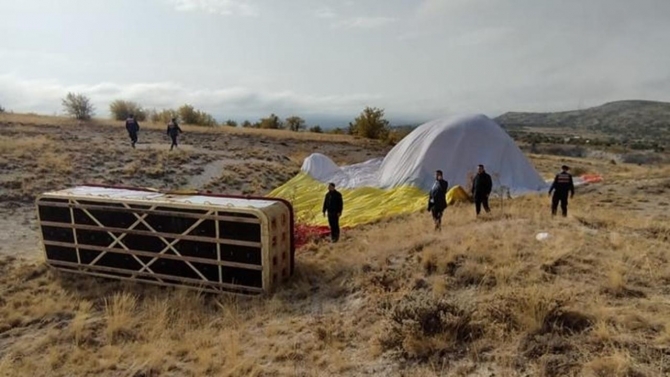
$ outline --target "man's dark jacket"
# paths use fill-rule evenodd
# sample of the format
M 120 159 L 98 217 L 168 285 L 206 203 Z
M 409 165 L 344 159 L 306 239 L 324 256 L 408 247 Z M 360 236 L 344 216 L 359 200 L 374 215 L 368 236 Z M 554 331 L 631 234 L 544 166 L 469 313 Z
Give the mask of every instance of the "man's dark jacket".
M 429 196 L 428 211 L 433 209 L 441 211 L 447 208 L 446 196 L 448 189 L 448 182 L 443 179 L 439 179 L 441 180 L 436 180 L 430 191 Z
M 178 136 L 178 134 L 182 132 L 182 131 L 177 123 L 172 123 L 174 124 L 169 124 L 167 128 L 167 134 L 172 137 L 174 137 Z M 170 126 L 173 125 L 173 127 Z
M 131 118 L 128 118 L 126 121 L 126 128 L 129 133 L 136 133 L 138 132 L 140 128 L 138 123 L 135 119 Z
M 472 191 L 472 196 L 481 198 L 490 195 L 493 186 L 491 177 L 487 172 L 477 173 L 473 180 Z
M 343 201 L 341 193 L 336 190 L 328 192 L 325 197 L 323 205 L 323 212 L 327 211 L 329 216 L 334 216 L 342 213 L 343 209 Z
M 550 188 L 549 193 L 550 195 L 554 190 L 554 194 L 558 197 L 567 197 L 569 192 L 574 196 L 574 187 L 572 175 L 566 172 L 561 172 L 555 176 L 555 178 Z

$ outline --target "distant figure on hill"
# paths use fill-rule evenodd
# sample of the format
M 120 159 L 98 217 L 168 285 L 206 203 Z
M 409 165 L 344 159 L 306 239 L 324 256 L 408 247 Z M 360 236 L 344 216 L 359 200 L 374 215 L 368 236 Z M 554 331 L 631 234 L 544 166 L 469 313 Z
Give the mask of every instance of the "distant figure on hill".
M 180 128 L 176 120 L 176 118 L 172 118 L 171 122 L 167 125 L 167 135 L 171 137 L 172 143 L 170 149 L 171 151 L 174 147 L 178 147 L 177 138 L 179 134 L 183 132 Z
M 137 135 L 140 129 L 139 123 L 138 123 L 133 114 L 130 114 L 126 120 L 126 128 L 128 132 L 129 136 L 131 140 L 131 145 L 134 149 L 136 144 L 138 139 L 138 135 Z
M 328 192 L 325 196 L 322 211 L 325 217 L 327 212 L 329 225 L 331 233 L 331 239 L 334 243 L 339 240 L 340 232 L 339 222 L 343 209 L 343 199 L 341 193 L 336 190 L 334 183 L 330 183 L 328 187 Z
M 556 215 L 559 203 L 560 203 L 563 217 L 567 217 L 568 205 L 568 195 L 569 193 L 571 198 L 574 197 L 574 187 L 572 175 L 568 173 L 569 167 L 565 165 L 561 166 L 562 172 L 556 175 L 554 180 L 549 190 L 549 196 L 552 196 L 552 202 L 551 206 L 552 216 Z
M 478 167 L 478 171 L 477 175 L 473 178 L 472 191 L 472 195 L 475 201 L 476 213 L 478 217 L 480 213 L 482 205 L 487 213 L 490 213 L 489 202 L 489 197 L 493 187 L 491 176 L 485 171 L 484 166 L 480 164 Z
M 428 209 L 431 213 L 435 224 L 435 230 L 441 230 L 441 221 L 443 213 L 447 206 L 446 196 L 448 189 L 448 182 L 443 179 L 443 172 L 440 170 L 436 170 L 436 180 L 430 191 L 429 196 Z

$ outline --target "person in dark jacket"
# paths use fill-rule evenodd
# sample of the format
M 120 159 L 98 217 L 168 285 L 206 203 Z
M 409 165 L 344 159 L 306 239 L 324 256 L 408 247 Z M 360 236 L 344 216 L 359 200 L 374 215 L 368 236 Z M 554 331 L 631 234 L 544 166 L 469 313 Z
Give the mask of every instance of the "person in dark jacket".
M 139 124 L 136 119 L 135 119 L 133 114 L 130 114 L 127 119 L 125 124 L 130 138 L 131 140 L 131 145 L 134 149 L 135 147 L 136 142 L 137 144 L 138 137 L 138 133 L 140 128 Z
M 171 151 L 173 148 L 178 146 L 177 139 L 178 135 L 183 132 L 182 131 L 179 126 L 176 120 L 176 118 L 172 118 L 171 122 L 168 124 L 167 129 L 167 135 L 171 137 L 172 143 L 170 149 Z
M 329 225 L 331 233 L 331 238 L 332 242 L 336 242 L 339 240 L 340 232 L 339 222 L 343 209 L 343 199 L 341 193 L 336 190 L 334 183 L 330 183 L 328 187 L 328 192 L 325 197 L 322 211 L 325 217 L 327 212 Z
M 568 195 L 569 193 L 571 198 L 574 197 L 574 185 L 572 176 L 568 173 L 569 167 L 563 164 L 562 168 L 562 172 L 556 175 L 554 180 L 549 190 L 549 196 L 552 196 L 552 202 L 551 206 L 552 216 L 556 215 L 559 203 L 560 203 L 563 217 L 567 217 L 568 205 Z
M 472 191 L 472 195 L 475 201 L 476 213 L 478 216 L 480 213 L 482 205 L 484 209 L 487 213 L 490 213 L 489 202 L 489 197 L 493 187 L 491 176 L 485 171 L 484 166 L 480 164 L 478 167 L 478 171 L 477 175 L 473 178 Z
M 436 170 L 436 179 L 431 189 L 429 194 L 428 209 L 431 213 L 435 224 L 435 230 L 441 230 L 441 221 L 443 213 L 447 206 L 446 196 L 448 188 L 448 182 L 443 179 L 443 172 L 440 170 Z

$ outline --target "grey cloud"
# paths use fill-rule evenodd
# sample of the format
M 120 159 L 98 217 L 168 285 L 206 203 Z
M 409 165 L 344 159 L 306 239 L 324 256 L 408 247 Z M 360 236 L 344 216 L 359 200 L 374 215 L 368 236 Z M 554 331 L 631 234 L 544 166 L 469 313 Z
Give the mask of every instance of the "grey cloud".
M 290 91 L 275 92 L 255 90 L 244 88 L 218 89 L 196 89 L 187 87 L 175 82 L 139 83 L 126 86 L 114 83 L 102 83 L 91 85 L 62 85 L 54 80 L 25 80 L 9 75 L 0 76 L 0 100 L 4 107 L 16 111 L 35 111 L 51 113 L 59 113 L 61 109 L 61 99 L 70 91 L 84 94 L 90 97 L 96 107 L 98 116 L 108 116 L 108 104 L 115 99 L 134 100 L 149 108 L 173 108 L 186 103 L 190 103 L 217 116 L 234 117 L 250 115 L 263 116 L 272 112 L 284 115 L 308 113 L 312 114 L 337 115 L 344 113 L 356 114 L 371 101 L 381 100 L 381 96 L 366 94 L 336 95 L 319 96 L 298 94 Z

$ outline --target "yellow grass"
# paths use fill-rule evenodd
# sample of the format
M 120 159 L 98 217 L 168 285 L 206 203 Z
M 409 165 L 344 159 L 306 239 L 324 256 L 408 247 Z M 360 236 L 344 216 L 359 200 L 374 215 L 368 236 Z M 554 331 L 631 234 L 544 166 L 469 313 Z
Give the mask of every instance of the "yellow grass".
M 470 205 L 449 207 L 442 233 L 432 232 L 428 215 L 422 213 L 347 232 L 341 245 L 310 245 L 298 255 L 296 277 L 273 297 L 263 298 L 210 297 L 187 291 L 157 288 L 46 272 L 39 262 L 29 265 L 12 263 L 1 281 L 7 292 L 0 313 L 0 328 L 11 340 L 0 352 L 0 363 L 10 375 L 122 374 L 230 375 L 355 375 L 375 369 L 380 375 L 405 370 L 405 375 L 468 375 L 480 372 L 484 364 L 500 375 L 514 375 L 523 364 L 532 375 L 662 375 L 670 370 L 661 350 L 670 338 L 667 317 L 668 241 L 642 237 L 644 216 L 628 215 L 622 219 L 617 209 L 595 208 L 591 197 L 578 197 L 571 203 L 571 219 L 549 219 L 546 197 L 526 198 L 507 202 L 505 217 L 494 206 L 494 214 L 476 220 Z M 429 308 L 442 300 L 455 311 L 443 318 L 446 328 L 425 332 L 409 322 L 393 323 L 394 314 L 411 321 L 417 310 L 432 316 Z M 609 224 L 599 231 L 587 231 L 577 218 L 591 219 L 595 217 Z M 536 241 L 534 235 L 543 230 L 552 236 L 543 242 Z M 37 351 L 46 351 L 46 357 L 25 356 Z M 45 324 L 40 329 L 31 325 L 35 320 Z M 403 305 L 411 311 L 398 312 Z M 407 299 L 420 298 L 414 305 Z
M 169 289 L 61 273 L 47 269 L 41 259 L 18 260 L 0 255 L 0 376 L 141 375 L 202 376 L 319 376 L 340 375 L 473 376 L 658 376 L 669 375 L 670 321 L 667 316 L 670 291 L 669 219 L 662 205 L 664 194 L 648 195 L 645 190 L 660 190 L 669 167 L 653 168 L 533 155 L 532 160 L 547 178 L 565 161 L 606 177 L 603 184 L 579 189 L 570 206 L 570 218 L 551 218 L 546 194 L 505 201 L 503 214 L 498 200 L 492 200 L 493 214 L 475 218 L 473 205 L 465 204 L 447 208 L 442 233 L 433 232 L 429 213 L 422 212 L 345 231 L 341 244 L 311 242 L 297 253 L 296 275 L 273 296 L 254 298 L 206 295 L 179 289 Z M 90 165 L 103 165 L 110 156 L 74 156 L 75 150 L 58 148 L 48 137 L 16 138 L 0 136 L 0 150 L 5 159 L 34 162 L 38 170 L 68 172 L 69 159 L 91 159 Z M 190 163 L 193 154 L 135 150 L 132 160 L 118 161 L 117 169 L 127 176 L 168 174 L 169 168 Z M 247 175 L 265 170 L 248 165 L 226 168 L 226 174 Z M 40 183 L 21 175 L 22 189 L 30 192 Z M 537 242 L 536 233 L 549 232 L 550 238 Z M 296 150 L 291 158 L 297 163 L 305 152 Z M 267 132 L 254 130 L 210 131 L 217 132 Z M 113 159 L 120 160 L 124 152 L 114 151 Z M 59 122 L 40 118 L 31 122 Z
M 364 139 L 355 138 L 349 135 L 332 134 L 328 133 L 294 132 L 287 130 L 259 129 L 221 126 L 217 127 L 206 127 L 191 125 L 179 125 L 185 132 L 189 132 L 259 136 L 275 139 L 315 141 L 326 141 L 352 143 L 366 145 L 377 142 Z M 124 121 L 115 121 L 110 119 L 96 118 L 89 121 L 78 121 L 72 118 L 56 116 L 50 116 L 31 114 L 22 114 L 4 113 L 0 115 L 0 122 L 27 125 L 52 126 L 68 126 L 91 125 L 123 127 Z M 141 129 L 164 130 L 166 125 L 158 123 L 147 122 L 140 122 Z

